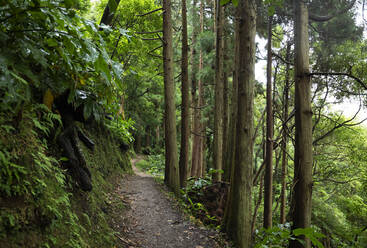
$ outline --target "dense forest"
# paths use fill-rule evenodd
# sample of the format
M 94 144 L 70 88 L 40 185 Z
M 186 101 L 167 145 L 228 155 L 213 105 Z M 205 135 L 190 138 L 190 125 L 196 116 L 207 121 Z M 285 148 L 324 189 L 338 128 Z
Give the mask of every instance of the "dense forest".
M 195 221 L 226 235 L 227 247 L 319 247 L 367 247 L 367 128 L 365 124 L 367 97 L 367 44 L 364 0 L 104 0 L 0 0 L 0 247 L 117 247 L 116 240 L 125 241 L 114 232 L 111 222 L 116 211 L 113 194 L 116 181 L 131 173 L 130 157 L 143 153 L 146 159 L 136 164 L 167 185 L 188 214 L 194 216 Z

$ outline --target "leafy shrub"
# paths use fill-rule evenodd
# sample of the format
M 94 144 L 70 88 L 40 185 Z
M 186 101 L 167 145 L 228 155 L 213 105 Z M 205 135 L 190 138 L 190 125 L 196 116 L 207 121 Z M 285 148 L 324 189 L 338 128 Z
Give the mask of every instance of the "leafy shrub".
M 290 229 L 290 223 L 283 224 L 285 225 L 280 224 L 269 229 L 265 229 L 257 230 L 256 233 L 255 248 L 266 248 L 270 247 L 277 248 L 287 247 L 289 240 L 294 240 L 298 239 L 301 243 L 304 241 L 297 238 L 303 235 L 310 239 L 314 247 L 320 248 L 324 248 L 323 244 L 317 239 L 325 237 L 323 234 L 317 232 L 312 228 L 299 228 L 292 231 Z
M 140 168 L 157 178 L 161 180 L 164 178 L 165 164 L 165 158 L 163 154 L 158 154 L 160 155 L 149 155 L 147 158 L 147 160 L 143 160 L 139 161 L 136 165 Z
M 124 120 L 120 118 L 119 118 L 115 120 L 106 121 L 106 126 L 108 127 L 115 137 L 117 137 L 122 143 L 127 144 L 131 144 L 134 140 L 133 136 L 131 132 L 135 130 L 134 126 L 135 122 L 131 119 Z

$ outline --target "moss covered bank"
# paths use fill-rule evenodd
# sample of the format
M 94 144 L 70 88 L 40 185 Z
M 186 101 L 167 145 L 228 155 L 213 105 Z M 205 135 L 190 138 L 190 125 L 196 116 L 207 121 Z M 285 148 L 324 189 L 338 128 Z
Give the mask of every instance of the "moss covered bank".
M 120 141 L 103 125 L 92 124 L 90 125 L 78 124 L 85 134 L 95 142 L 94 152 L 87 149 L 82 142 L 79 142 L 92 177 L 93 191 L 86 193 L 81 190 L 62 165 L 63 157 L 56 141 L 60 128 L 58 116 L 44 110 L 42 106 L 35 106 L 23 110 L 21 121 L 15 119 L 9 120 L 6 114 L 0 114 L 0 248 L 12 247 L 113 247 L 115 243 L 114 233 L 108 224 L 109 212 L 109 195 L 112 191 L 114 182 L 123 174 L 132 171 L 128 154 L 120 149 Z

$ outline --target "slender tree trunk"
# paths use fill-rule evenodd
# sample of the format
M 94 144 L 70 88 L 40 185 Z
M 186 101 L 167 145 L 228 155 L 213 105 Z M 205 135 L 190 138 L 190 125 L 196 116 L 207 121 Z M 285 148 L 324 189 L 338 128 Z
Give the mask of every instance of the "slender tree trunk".
M 180 186 L 183 187 L 186 185 L 187 174 L 189 158 L 189 145 L 190 125 L 189 121 L 190 117 L 189 108 L 189 92 L 188 69 L 188 48 L 187 25 L 187 15 L 186 0 L 182 0 L 182 48 L 181 71 L 181 85 L 182 97 L 181 126 L 181 139 L 180 158 L 179 162 L 180 174 Z
M 201 135 L 198 138 L 198 159 L 197 176 L 199 177 L 203 177 L 205 173 L 204 163 L 205 161 L 204 162 L 205 155 L 204 157 L 205 146 L 206 132 L 205 134 L 206 125 L 204 121 L 202 119 L 202 109 L 205 103 L 204 98 L 204 88 L 202 79 L 199 76 L 198 83 L 198 106 L 200 107 L 198 110 L 198 116 L 199 130 Z M 200 2 L 200 32 L 201 34 L 204 30 L 204 1 L 202 0 Z M 203 52 L 200 48 L 199 55 L 199 66 L 198 70 L 200 75 L 203 69 Z
M 141 151 L 141 136 L 138 132 L 136 135 L 134 144 L 135 150 L 136 153 L 140 153 Z
M 251 245 L 251 202 L 253 159 L 253 111 L 254 89 L 254 79 L 255 53 L 256 47 L 255 43 L 256 27 L 256 0 L 240 0 L 238 6 L 238 11 L 239 33 L 239 57 L 238 94 L 238 106 L 237 119 L 236 146 L 234 168 L 234 173 L 232 173 L 229 203 L 227 211 L 231 211 L 226 216 L 226 228 L 228 232 L 235 240 L 239 248 L 249 248 Z
M 170 0 L 163 0 L 163 7 L 164 11 L 163 16 L 163 52 L 164 74 L 164 83 L 165 105 L 165 165 L 168 170 L 168 178 L 166 181 L 169 187 L 177 194 L 179 193 L 179 176 L 177 144 L 176 140 L 177 138 L 176 129 L 175 106 L 175 91 L 173 73 L 173 59 L 172 36 L 171 6 Z
M 222 170 L 223 158 L 223 84 L 223 49 L 224 45 L 223 38 L 223 25 L 224 21 L 223 14 L 224 16 L 223 6 L 220 5 L 220 0 L 216 0 L 216 51 L 215 74 L 215 95 L 214 118 L 214 136 L 213 159 L 213 165 L 216 170 Z M 213 174 L 213 181 L 221 181 L 222 174 L 218 172 Z
M 233 77 L 232 88 L 231 111 L 231 115 L 229 125 L 229 131 L 228 136 L 229 136 L 227 148 L 226 152 L 228 157 L 225 161 L 226 165 L 224 172 L 224 176 L 226 181 L 230 181 L 230 179 L 233 168 L 235 153 L 236 143 L 235 143 L 237 119 L 237 113 L 238 85 L 239 63 L 239 57 L 234 55 L 234 64 Z M 235 22 L 235 38 L 234 53 L 235 55 L 239 53 L 239 38 L 238 33 L 239 26 L 238 22 Z
M 229 125 L 229 121 L 228 117 L 229 113 L 229 109 L 228 86 L 228 75 L 226 71 L 224 73 L 224 77 L 223 84 L 224 82 L 223 101 L 223 139 L 222 137 L 223 143 L 223 149 L 222 147 L 223 153 L 223 157 L 222 166 L 223 170 L 229 170 L 226 165 L 227 163 L 228 158 L 228 154 L 225 152 L 229 149 L 227 148 L 228 144 L 229 133 L 228 131 Z M 222 179 L 224 181 L 230 181 L 224 176 L 227 174 L 223 174 Z
M 228 74 L 229 66 L 223 66 L 224 73 L 223 84 L 224 82 L 223 99 L 223 106 L 224 104 L 223 113 L 223 161 L 222 165 L 224 172 L 222 179 L 224 181 L 229 181 L 230 168 L 226 165 L 228 165 L 229 153 L 227 153 L 228 149 L 229 141 L 229 95 L 228 78 Z M 224 48 L 224 53 L 223 60 L 224 65 L 228 64 L 228 42 L 229 42 L 227 29 L 228 31 L 228 22 L 226 16 L 224 16 L 224 26 L 223 30 Z
M 100 25 L 102 24 L 107 25 L 111 25 L 115 13 L 119 4 L 120 0 L 109 0 L 104 10 L 100 23 Z M 116 8 L 114 9 L 110 10 L 110 4 Z
M 312 186 L 312 124 L 311 93 L 311 83 L 309 74 L 309 58 L 308 11 L 306 3 L 301 0 L 294 0 L 294 5 L 295 13 L 294 17 L 295 33 L 294 37 L 295 41 L 295 62 L 294 60 L 295 76 L 295 146 L 294 169 L 293 194 L 292 205 L 293 209 L 291 214 L 293 223 L 292 230 L 299 228 L 306 228 L 310 227 L 311 221 L 311 208 Z M 303 244 L 296 240 L 290 240 L 290 248 L 304 247 Z M 306 241 L 305 248 L 311 247 L 309 239 L 302 237 Z
M 146 127 L 145 140 L 145 147 L 151 147 L 151 138 L 150 127 L 148 127 L 150 126 Z
M 254 202 L 255 207 L 254 212 L 252 216 L 251 228 L 251 232 L 253 235 L 255 231 L 256 221 L 257 214 L 261 204 L 263 196 L 263 189 L 264 181 L 263 179 L 264 175 L 263 173 L 260 177 L 260 183 L 258 197 L 255 203 Z
M 191 176 L 196 177 L 202 176 L 203 170 L 203 155 L 205 135 L 205 130 L 204 125 L 202 121 L 202 108 L 204 105 L 203 90 L 204 90 L 202 81 L 200 77 L 196 80 L 195 78 L 195 85 L 193 84 L 195 88 L 192 92 L 192 94 L 195 100 L 193 103 L 194 107 L 194 111 L 193 118 L 194 126 L 193 146 L 192 161 Z M 192 64 L 193 78 L 197 70 L 199 75 L 203 68 L 203 57 L 201 49 L 199 52 L 199 60 L 198 69 L 197 69 L 196 65 Z M 199 28 L 202 33 L 203 27 L 203 0 L 200 3 L 200 26 Z M 193 27 L 194 25 L 193 36 L 194 41 L 198 32 L 199 32 L 197 24 L 194 19 Z M 197 15 L 194 8 L 193 10 L 193 16 Z M 195 9 L 196 3 L 194 0 L 194 7 Z M 198 92 L 196 96 L 196 94 L 196 88 Z M 192 51 L 196 52 L 195 50 Z
M 196 59 L 196 51 L 195 46 L 197 34 L 198 32 L 196 16 L 197 16 L 196 9 L 196 4 L 197 4 L 196 0 L 193 0 L 192 7 L 192 15 L 193 19 L 192 24 L 193 28 L 191 42 L 192 43 L 191 48 L 191 96 L 193 109 L 192 114 L 192 141 L 193 139 L 192 148 L 192 155 L 191 164 L 190 177 L 196 177 L 196 173 L 198 164 L 198 137 L 200 132 L 198 127 L 198 123 L 197 116 L 198 112 L 197 107 L 198 107 L 197 86 L 197 81 L 196 77 L 197 71 L 197 64 L 195 63 Z
M 269 16 L 268 21 L 268 34 L 267 57 L 267 80 L 266 107 L 267 111 L 266 128 L 266 155 L 264 183 L 264 228 L 272 228 L 272 195 L 273 173 L 273 121 L 272 86 L 272 42 L 271 44 L 272 36 L 272 16 Z
M 280 224 L 285 224 L 286 220 L 286 188 L 287 162 L 288 164 L 287 155 L 287 141 L 288 143 L 287 132 L 288 126 L 286 122 L 288 118 L 289 92 L 289 72 L 290 68 L 289 64 L 286 64 L 285 87 L 284 85 L 283 99 L 284 105 L 283 114 L 282 147 L 282 162 L 281 185 L 281 192 L 280 199 L 281 197 L 280 214 Z M 286 60 L 289 61 L 290 55 L 290 42 L 287 43 Z
M 125 97 L 124 94 L 121 94 L 120 100 L 120 104 L 118 114 L 119 117 L 120 115 L 123 120 L 125 119 L 125 110 L 124 112 L 125 106 L 124 107 L 125 103 L 124 105 L 125 101 Z

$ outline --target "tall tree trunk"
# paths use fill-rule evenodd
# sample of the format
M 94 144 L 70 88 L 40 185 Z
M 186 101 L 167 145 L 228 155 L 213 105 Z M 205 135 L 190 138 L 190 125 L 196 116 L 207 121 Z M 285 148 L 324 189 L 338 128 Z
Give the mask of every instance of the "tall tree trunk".
M 197 80 L 193 81 L 193 87 L 196 87 L 192 91 L 194 99 L 193 103 L 194 107 L 193 122 L 194 129 L 193 144 L 192 161 L 191 176 L 196 177 L 202 176 L 203 170 L 203 157 L 205 134 L 205 130 L 204 125 L 202 121 L 202 108 L 204 104 L 203 93 L 203 85 L 200 76 Z M 203 27 L 203 0 L 200 3 L 200 30 L 202 33 Z M 199 75 L 203 68 L 203 57 L 201 49 L 199 52 L 199 62 L 198 67 Z M 193 44 L 199 29 L 197 28 L 197 24 L 194 19 L 193 42 Z M 193 77 L 195 76 L 197 69 L 196 65 L 193 63 L 192 65 Z M 197 15 L 194 8 L 193 10 L 193 16 Z M 196 3 L 194 0 L 194 7 L 195 9 Z M 196 97 L 196 88 L 198 92 Z
M 205 103 L 204 98 L 204 88 L 202 79 L 199 76 L 198 83 L 198 119 L 200 134 L 201 134 L 198 138 L 198 163 L 197 176 L 199 177 L 203 177 L 205 173 L 205 165 L 204 161 L 205 157 L 204 154 L 205 150 L 205 146 L 206 132 L 205 133 L 206 125 L 205 123 L 202 119 L 202 110 Z M 204 30 L 204 1 L 202 0 L 200 2 L 200 32 L 201 34 Z M 199 54 L 199 66 L 198 70 L 200 75 L 203 69 L 203 53 L 202 49 L 200 49 Z
M 196 0 L 193 0 L 192 7 L 192 18 L 193 16 L 192 24 L 193 28 L 191 42 L 192 43 L 191 48 L 191 96 L 193 109 L 192 114 L 192 141 L 193 139 L 192 146 L 192 155 L 191 164 L 190 177 L 196 177 L 195 172 L 196 174 L 198 163 L 197 164 L 198 156 L 198 152 L 197 145 L 198 147 L 197 139 L 199 135 L 198 127 L 197 114 L 198 99 L 197 94 L 197 81 L 196 77 L 197 73 L 197 67 L 195 62 L 196 60 L 195 55 L 196 57 L 196 51 L 195 46 L 197 34 L 198 34 L 197 21 L 195 18 L 197 16 L 196 9 L 196 4 L 197 4 Z
M 190 117 L 189 108 L 189 92 L 188 69 L 188 48 L 187 25 L 187 15 L 186 0 L 182 0 L 182 48 L 181 71 L 181 82 L 182 100 L 181 123 L 181 137 L 180 158 L 179 162 L 180 174 L 180 186 L 183 187 L 186 185 L 187 174 L 189 158 L 189 145 L 190 125 L 189 121 Z
M 222 165 L 224 172 L 222 179 L 224 181 L 229 181 L 230 168 L 228 166 L 229 153 L 227 153 L 228 149 L 229 141 L 229 98 L 228 75 L 229 75 L 228 70 L 231 68 L 228 66 L 223 66 L 224 74 L 223 82 L 224 86 L 223 91 L 223 132 L 223 158 Z M 223 61 L 224 65 L 228 64 L 228 44 L 229 40 L 228 35 L 229 34 L 228 29 L 228 19 L 224 15 L 224 19 L 223 36 L 224 42 Z
M 216 0 L 216 49 L 215 72 L 215 95 L 214 118 L 214 135 L 213 158 L 213 165 L 217 172 L 213 174 L 213 181 L 221 181 L 222 175 L 218 170 L 222 170 L 223 158 L 223 84 L 223 49 L 224 45 L 223 38 L 223 25 L 224 21 L 223 14 L 224 16 L 223 6 L 220 5 L 220 0 Z
M 224 175 L 225 181 L 230 181 L 230 179 L 233 168 L 235 153 L 235 149 L 236 145 L 235 142 L 236 136 L 237 114 L 237 110 L 238 88 L 238 83 L 239 61 L 239 57 L 234 55 L 234 66 L 233 75 L 232 90 L 231 109 L 231 113 L 229 125 L 229 131 L 228 136 L 229 136 L 227 148 L 226 152 L 227 154 L 227 159 L 225 160 L 226 166 L 224 171 Z M 235 55 L 239 53 L 239 38 L 238 34 L 239 24 L 237 20 L 235 23 L 235 32 L 234 37 L 235 35 L 234 53 Z
M 285 84 L 284 88 L 283 97 L 284 106 L 283 111 L 282 144 L 282 157 L 281 188 L 281 192 L 280 199 L 281 197 L 280 214 L 280 224 L 285 224 L 286 220 L 286 184 L 287 166 L 288 162 L 287 157 L 287 144 L 288 140 L 287 135 L 288 126 L 286 122 L 288 118 L 289 93 L 289 74 L 290 66 L 287 62 L 286 67 Z M 291 46 L 289 41 L 287 44 L 286 61 L 289 61 L 290 57 L 290 50 Z
M 228 117 L 229 113 L 229 109 L 228 84 L 228 74 L 225 70 L 224 75 L 223 82 L 224 86 L 223 97 L 223 130 L 222 139 L 223 143 L 222 147 L 223 155 L 222 166 L 223 170 L 229 169 L 226 166 L 228 158 L 228 154 L 225 152 L 229 149 L 227 148 L 228 144 L 229 132 L 228 133 L 229 124 Z M 230 181 L 224 176 L 227 174 L 223 174 L 222 179 L 224 181 Z
M 267 80 L 266 107 L 267 111 L 266 128 L 266 154 L 264 184 L 264 228 L 272 228 L 272 195 L 273 173 L 273 120 L 272 87 L 272 42 L 271 44 L 272 36 L 272 21 L 273 17 L 269 15 L 268 20 L 268 34 L 267 57 Z
M 173 73 L 173 59 L 172 36 L 171 6 L 170 0 L 163 0 L 163 7 L 164 11 L 163 16 L 163 52 L 164 74 L 164 84 L 165 106 L 165 165 L 168 170 L 167 176 L 169 177 L 165 180 L 170 188 L 177 194 L 179 193 L 179 187 L 180 183 L 179 178 L 178 157 L 177 150 L 177 142 L 175 110 L 175 91 Z
M 236 242 L 238 247 L 243 248 L 249 248 L 251 245 L 251 203 L 253 156 L 253 113 L 255 54 L 256 47 L 255 43 L 256 27 L 256 0 L 240 0 L 238 6 L 238 12 L 239 30 L 239 53 L 235 55 L 239 57 L 239 65 L 238 86 L 238 105 L 237 120 L 236 145 L 234 169 L 232 174 L 229 203 L 226 211 L 231 211 L 226 216 L 226 229 Z
M 311 221 L 311 208 L 312 186 L 312 127 L 311 90 L 311 83 L 309 74 L 309 58 L 308 13 L 308 9 L 305 2 L 301 0 L 294 0 L 295 8 L 294 23 L 295 36 L 294 34 L 295 44 L 295 61 L 294 59 L 295 77 L 295 144 L 293 194 L 292 205 L 293 209 L 291 214 L 293 223 L 292 230 L 299 228 L 306 228 L 310 227 Z M 304 247 L 303 244 L 296 240 L 290 240 L 290 248 Z M 309 239 L 302 237 L 306 242 L 306 248 L 311 247 Z

